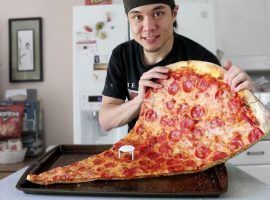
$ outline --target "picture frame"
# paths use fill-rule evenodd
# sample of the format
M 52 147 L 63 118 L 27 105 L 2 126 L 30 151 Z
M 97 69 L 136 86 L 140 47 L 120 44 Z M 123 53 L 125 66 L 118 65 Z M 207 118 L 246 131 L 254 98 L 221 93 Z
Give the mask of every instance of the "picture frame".
M 9 19 L 9 82 L 28 82 L 43 81 L 43 70 L 42 39 L 42 17 L 36 17 L 34 18 L 17 18 Z

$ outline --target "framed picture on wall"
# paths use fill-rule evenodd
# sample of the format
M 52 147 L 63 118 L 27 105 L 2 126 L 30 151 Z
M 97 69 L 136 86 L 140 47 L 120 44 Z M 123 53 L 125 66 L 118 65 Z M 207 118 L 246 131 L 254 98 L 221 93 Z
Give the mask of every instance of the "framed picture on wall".
M 39 18 L 23 18 L 9 19 L 9 78 L 10 82 L 22 82 L 43 81 L 43 70 L 42 47 L 42 18 L 38 17 Z
M 85 0 L 85 5 L 90 5 L 105 4 L 112 4 L 112 0 Z

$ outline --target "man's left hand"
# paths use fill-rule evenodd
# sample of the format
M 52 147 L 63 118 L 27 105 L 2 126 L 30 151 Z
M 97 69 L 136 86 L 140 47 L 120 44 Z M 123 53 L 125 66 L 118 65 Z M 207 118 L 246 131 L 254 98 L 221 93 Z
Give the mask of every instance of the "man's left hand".
M 243 89 L 247 89 L 254 92 L 255 89 L 254 84 L 252 80 L 248 74 L 240 68 L 232 65 L 232 62 L 229 60 L 225 62 L 223 66 L 227 71 L 224 76 L 224 81 L 229 84 L 232 89 L 237 92 L 243 90 Z

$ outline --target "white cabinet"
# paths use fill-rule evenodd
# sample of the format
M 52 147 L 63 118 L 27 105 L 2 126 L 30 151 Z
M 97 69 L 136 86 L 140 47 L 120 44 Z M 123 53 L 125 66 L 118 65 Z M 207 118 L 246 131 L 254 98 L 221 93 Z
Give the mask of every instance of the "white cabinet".
M 266 140 L 267 141 L 261 141 L 257 143 L 247 150 L 241 153 L 237 156 L 229 160 L 228 162 L 234 165 L 250 165 L 265 164 L 269 164 L 270 167 L 270 141 Z
M 270 140 L 264 140 L 257 143 L 253 146 L 247 150 L 243 152 L 237 156 L 227 161 L 229 163 L 237 167 L 248 174 L 265 183 L 270 185 L 270 177 L 269 173 L 270 169 Z
M 238 168 L 248 174 L 265 183 L 269 185 L 270 185 L 270 174 L 269 176 L 270 165 L 251 165 L 247 166 L 237 166 Z
M 270 70 L 270 19 L 268 12 L 270 8 L 270 4 L 268 0 L 216 0 L 216 26 L 217 48 L 224 52 L 223 60 L 226 59 L 232 59 L 233 62 L 247 70 Z

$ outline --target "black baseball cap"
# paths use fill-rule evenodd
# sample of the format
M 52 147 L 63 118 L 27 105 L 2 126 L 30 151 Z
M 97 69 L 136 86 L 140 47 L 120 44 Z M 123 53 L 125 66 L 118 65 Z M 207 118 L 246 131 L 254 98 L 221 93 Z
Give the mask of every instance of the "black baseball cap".
M 168 5 L 172 8 L 176 7 L 175 6 L 175 1 L 173 0 L 123 0 L 125 11 L 127 15 L 129 11 L 134 8 L 145 5 L 151 4 L 155 4 L 160 3 Z

